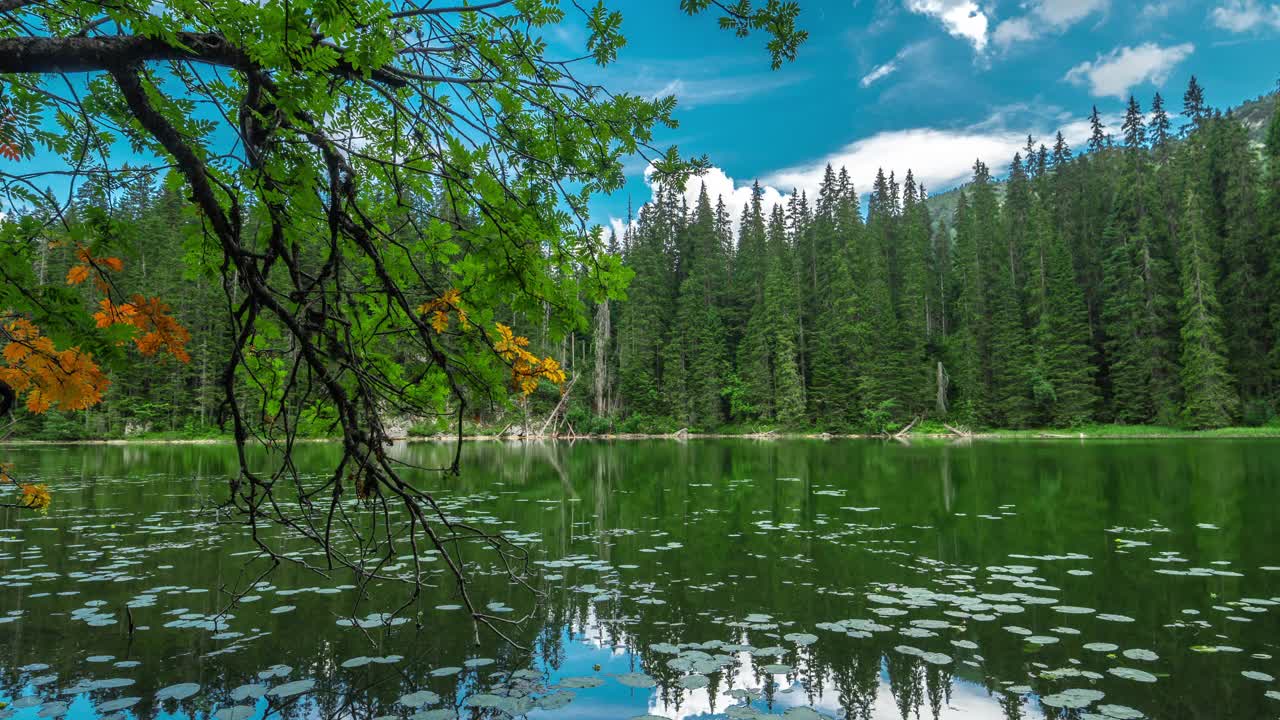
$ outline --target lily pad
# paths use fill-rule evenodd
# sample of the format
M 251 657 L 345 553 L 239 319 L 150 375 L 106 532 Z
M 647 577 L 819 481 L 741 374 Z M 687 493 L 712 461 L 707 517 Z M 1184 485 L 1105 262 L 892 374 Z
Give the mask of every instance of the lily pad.
M 303 679 L 283 684 L 273 688 L 267 692 L 267 695 L 283 699 L 310 692 L 315 686 L 315 679 Z
M 196 683 L 183 683 L 170 686 L 157 691 L 156 696 L 157 700 L 168 700 L 166 699 L 180 700 L 188 698 L 198 693 L 201 689 L 201 685 Z
M 440 696 L 436 693 L 426 690 L 422 690 L 413 693 L 404 695 L 399 698 L 399 703 L 410 708 L 419 708 L 440 702 Z
M 696 674 L 683 677 L 678 681 L 680 686 L 686 689 L 692 690 L 704 688 L 708 686 L 710 681 L 705 675 Z
M 256 708 L 249 706 L 232 706 L 219 709 L 213 715 L 214 720 L 249 720 L 257 714 Z
M 1129 659 L 1145 661 L 1155 661 L 1159 659 L 1159 655 L 1152 651 L 1143 649 L 1127 649 L 1122 652 L 1123 656 Z
M 111 713 L 129 708 L 137 704 L 142 699 L 139 697 L 126 697 L 108 701 L 97 706 L 97 710 L 101 713 Z
M 1142 712 L 1127 706 L 1117 705 L 1102 705 L 1098 707 L 1098 711 L 1108 718 L 1113 718 L 1116 720 L 1141 720 L 1146 716 Z
M 568 691 L 558 691 L 538 698 L 535 703 L 538 708 L 551 711 L 562 709 L 570 704 L 576 697 L 575 693 Z
M 264 696 L 269 689 L 268 685 L 260 684 L 246 684 L 233 689 L 230 695 L 231 699 L 236 702 L 240 702 L 251 699 L 255 700 Z
M 1154 675 L 1145 671 L 1141 670 L 1124 667 L 1110 668 L 1107 672 L 1117 677 L 1144 683 L 1154 683 L 1159 679 Z
M 625 686 L 634 688 L 643 689 L 652 688 L 656 686 L 656 681 L 651 677 L 643 673 L 630 672 L 617 675 L 616 678 L 619 683 Z
M 1043 696 L 1040 700 L 1042 704 L 1050 707 L 1068 709 L 1079 709 L 1084 708 L 1104 698 L 1104 692 L 1090 689 L 1070 689 L 1061 692 Z

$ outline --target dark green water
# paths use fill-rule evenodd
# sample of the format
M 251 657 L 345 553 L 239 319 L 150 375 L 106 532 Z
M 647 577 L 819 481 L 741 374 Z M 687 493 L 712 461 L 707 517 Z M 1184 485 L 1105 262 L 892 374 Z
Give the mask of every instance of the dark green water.
M 982 442 L 967 445 L 745 440 L 524 445 L 473 444 L 466 447 L 463 478 L 417 475 L 458 517 L 506 529 L 540 561 L 539 598 L 513 585 L 476 550 L 472 594 L 504 616 L 533 616 L 510 633 L 526 651 L 474 631 L 457 602 L 438 559 L 426 596 L 402 611 L 403 625 L 350 628 L 350 618 L 395 610 L 407 597 L 398 583 L 379 584 L 358 607 L 349 574 L 322 575 L 287 563 L 250 590 L 250 600 L 228 609 L 226 592 L 252 584 L 263 567 L 240 526 L 218 523 L 213 513 L 235 462 L 232 448 L 219 446 L 7 447 L 4 457 L 55 489 L 55 508 L 46 516 L 0 511 L 0 702 L 0 719 L 326 717 L 501 718 L 751 717 L 950 718 L 1273 718 L 1280 715 L 1280 622 L 1280 443 L 1263 440 Z M 299 450 L 300 465 L 319 474 L 332 466 L 335 448 L 311 444 Z M 448 448 L 420 443 L 396 449 L 403 460 L 438 466 Z M 313 564 L 323 560 L 305 545 L 285 546 Z

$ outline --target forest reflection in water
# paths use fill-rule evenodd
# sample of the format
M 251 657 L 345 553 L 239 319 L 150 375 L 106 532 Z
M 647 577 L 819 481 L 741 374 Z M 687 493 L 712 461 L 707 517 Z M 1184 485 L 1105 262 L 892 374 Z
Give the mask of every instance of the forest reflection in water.
M 1274 520 L 1280 496 L 1280 444 L 1259 440 L 917 443 L 787 440 L 697 440 L 467 445 L 462 478 L 423 473 L 414 480 L 434 491 L 454 516 L 502 529 L 532 552 L 540 599 L 509 583 L 478 548 L 469 552 L 475 597 L 498 616 L 534 615 L 513 633 L 526 652 L 483 633 L 480 647 L 438 560 L 426 596 L 388 626 L 380 621 L 404 601 L 404 589 L 387 582 L 356 606 L 351 577 L 282 566 L 228 610 L 224 591 L 254 579 L 253 548 L 239 527 L 215 523 L 212 512 L 236 463 L 230 446 L 27 446 L 6 453 L 25 471 L 57 489 L 49 515 L 0 514 L 0 697 L 2 718 L 140 718 L 381 717 L 716 718 L 756 717 L 1177 718 L 1265 717 L 1280 711 L 1275 654 L 1280 538 Z M 413 442 L 395 450 L 416 466 L 440 465 L 447 446 Z M 319 443 L 299 448 L 301 466 L 325 472 L 336 449 Z

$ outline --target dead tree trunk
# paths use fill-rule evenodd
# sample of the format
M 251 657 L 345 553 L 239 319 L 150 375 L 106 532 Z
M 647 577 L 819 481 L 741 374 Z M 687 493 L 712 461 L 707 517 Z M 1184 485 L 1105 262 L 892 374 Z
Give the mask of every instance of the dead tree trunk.
M 607 353 L 611 331 L 611 316 L 610 303 L 606 298 L 597 309 L 594 335 L 595 355 L 594 380 L 594 411 L 601 416 L 607 415 L 609 410 L 607 403 L 608 375 L 608 358 Z
M 947 395 L 949 388 L 949 378 L 941 361 L 937 362 L 936 387 L 936 408 L 940 416 L 945 417 L 948 411 Z
M 562 394 L 562 396 L 552 412 L 545 421 L 539 433 L 539 436 L 546 436 L 547 430 L 555 419 L 559 417 L 563 409 L 572 390 L 578 376 L 575 376 L 570 382 Z

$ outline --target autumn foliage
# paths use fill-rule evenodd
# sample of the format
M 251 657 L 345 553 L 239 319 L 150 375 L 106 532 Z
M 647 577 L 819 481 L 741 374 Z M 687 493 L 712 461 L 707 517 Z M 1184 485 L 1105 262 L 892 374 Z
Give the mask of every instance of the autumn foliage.
M 540 380 L 544 379 L 556 385 L 563 385 L 566 379 L 566 374 L 555 359 L 547 357 L 540 360 L 526 349 L 530 340 L 521 336 L 515 336 L 511 328 L 501 323 L 495 323 L 497 331 L 497 340 L 493 342 L 493 349 L 510 365 L 512 372 L 512 385 L 526 396 L 532 394 L 538 386 Z
M 456 313 L 458 322 L 462 329 L 467 330 L 470 326 L 467 314 L 462 305 L 460 290 L 455 288 L 449 290 L 443 295 L 419 306 L 418 312 L 423 315 L 430 315 L 432 327 L 439 333 L 447 331 L 450 326 L 450 313 Z
M 536 390 L 542 379 L 559 386 L 564 384 L 567 376 L 557 360 L 549 357 L 540 359 L 527 350 L 530 341 L 524 336 L 515 336 L 511 328 L 501 323 L 496 323 L 496 338 L 491 337 L 489 342 L 493 350 L 511 367 L 511 386 L 527 397 Z M 468 317 L 462 303 L 461 292 L 455 288 L 419 306 L 418 313 L 431 316 L 431 326 L 439 333 L 446 332 L 450 328 L 451 314 L 456 314 L 459 325 L 464 330 L 471 328 Z
M 61 349 L 30 319 L 17 316 L 3 326 L 2 336 L 7 342 L 0 351 L 0 382 L 8 386 L 16 397 L 25 399 L 26 407 L 33 413 L 44 413 L 56 407 L 65 411 L 85 410 L 101 402 L 111 382 L 89 353 L 77 346 Z M 170 315 L 170 308 L 158 298 L 135 294 L 126 302 L 117 303 L 110 297 L 114 286 L 108 274 L 123 271 L 124 263 L 117 257 L 95 257 L 86 246 L 76 248 L 76 263 L 67 272 L 66 283 L 79 286 L 91 278 L 96 289 L 104 295 L 99 301 L 99 309 L 93 316 L 99 328 L 126 326 L 132 329 L 131 340 L 143 356 L 165 353 L 184 363 L 191 359 L 185 348 L 190 338 L 190 332 Z M 50 492 L 44 484 L 21 484 L 12 480 L 9 466 L 0 466 L 0 485 L 15 485 L 21 493 L 16 505 L 27 509 L 46 510 L 51 502 Z
M 56 349 L 52 340 L 42 335 L 38 327 L 26 319 L 18 319 L 6 325 L 5 330 L 10 341 L 0 353 L 6 364 L 0 367 L 0 381 L 9 385 L 19 397 L 25 395 L 28 409 L 35 413 L 44 413 L 55 405 L 64 410 L 82 410 L 99 403 L 110 382 L 89 354 L 76 347 L 60 350 Z
M 185 363 L 191 360 L 184 346 L 190 339 L 190 333 L 169 314 L 170 307 L 154 297 L 148 299 L 135 293 L 129 302 L 116 304 L 109 298 L 103 298 L 100 302 L 100 310 L 93 315 L 98 327 L 105 328 L 114 325 L 127 325 L 136 329 L 133 340 L 139 352 L 145 356 L 153 356 L 162 351 Z

